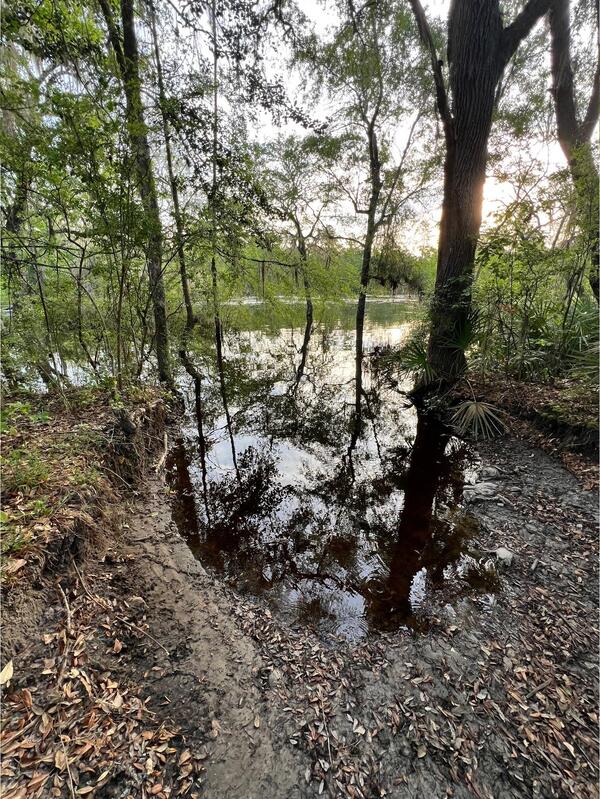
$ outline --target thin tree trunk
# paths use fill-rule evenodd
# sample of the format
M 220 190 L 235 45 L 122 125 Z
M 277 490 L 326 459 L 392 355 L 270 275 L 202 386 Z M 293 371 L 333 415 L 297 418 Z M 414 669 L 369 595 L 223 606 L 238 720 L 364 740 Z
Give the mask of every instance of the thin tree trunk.
M 133 9 L 133 0 L 121 0 L 122 42 L 119 36 L 108 0 L 99 0 L 107 26 L 111 43 L 117 60 L 124 88 L 128 131 L 139 189 L 147 226 L 147 263 L 154 318 L 154 334 L 158 368 L 160 380 L 172 386 L 173 382 L 170 365 L 166 300 L 162 269 L 162 252 L 163 236 L 155 181 L 141 96 L 141 81 L 139 71 L 139 56 Z
M 307 277 L 304 271 L 303 276 L 306 304 L 306 318 L 303 342 L 300 351 L 301 359 L 296 372 L 295 382 L 296 388 L 304 374 L 310 341 L 312 333 L 314 318 L 314 313 L 312 300 L 310 294 L 310 289 Z
M 186 312 L 186 321 L 188 329 L 195 325 L 195 319 L 189 285 L 184 245 L 184 232 L 182 216 L 180 206 L 178 185 L 174 170 L 171 145 L 172 137 L 166 110 L 166 98 L 156 26 L 154 4 L 150 0 L 149 5 L 159 93 L 159 101 L 167 161 L 170 188 L 173 205 L 173 213 L 176 229 L 176 244 L 182 290 Z
M 570 50 L 570 0 L 553 0 L 549 15 L 551 38 L 551 62 L 553 81 L 552 92 L 556 115 L 558 140 L 567 160 L 576 195 L 578 220 L 589 244 L 591 266 L 589 274 L 589 282 L 596 300 L 600 302 L 599 267 L 599 177 L 591 146 L 591 136 L 597 122 L 600 102 L 600 61 L 595 73 L 592 91 L 584 120 L 579 122 L 577 113 L 574 82 Z
M 370 270 L 373 246 L 377 228 L 376 215 L 382 186 L 381 173 L 381 167 L 375 123 L 377 117 L 372 117 L 367 133 L 368 137 L 371 191 L 367 216 L 367 227 L 363 249 L 361 268 L 359 294 L 356 313 L 355 362 L 355 389 L 354 430 L 353 437 L 357 436 L 360 429 L 362 417 L 362 396 L 363 390 L 362 375 L 364 324 L 367 290 L 370 277 Z
M 358 431 L 362 417 L 362 393 L 363 389 L 362 376 L 364 324 L 366 305 L 366 297 L 369 280 L 369 274 L 375 230 L 371 220 L 369 220 L 363 251 L 359 295 L 357 305 L 355 325 L 356 330 L 355 341 L 355 404 L 354 423 Z
M 208 525 L 210 526 L 211 521 L 208 498 L 207 467 L 206 466 L 206 439 L 204 433 L 202 397 L 202 375 L 196 368 L 190 359 L 185 348 L 185 341 L 188 335 L 184 335 L 184 343 L 181 348 L 179 354 L 184 367 L 193 380 L 194 388 L 195 408 L 201 471 L 201 475 L 203 490 L 203 501 Z
M 302 274 L 306 306 L 306 320 L 303 341 L 300 351 L 301 359 L 296 372 L 294 384 L 294 390 L 296 390 L 304 373 L 313 325 L 314 314 L 309 281 L 307 271 L 307 256 L 306 241 L 302 231 L 300 223 L 297 218 L 293 218 L 297 233 L 297 249 L 300 256 L 300 267 Z
M 93 371 L 97 373 L 97 365 L 96 358 L 91 353 L 85 340 L 83 328 L 82 309 L 83 264 L 86 251 L 85 246 L 81 253 L 77 274 L 77 325 L 78 339 L 85 355 Z
M 211 233 L 212 254 L 210 267 L 215 337 L 217 367 L 222 400 L 232 455 L 232 459 L 238 483 L 241 481 L 238 465 L 231 418 L 227 396 L 222 345 L 222 326 L 220 314 L 218 291 L 218 278 L 216 262 L 217 236 L 216 207 L 217 178 L 218 112 L 218 62 L 216 12 L 216 2 L 212 0 L 211 7 L 211 18 L 213 53 L 213 118 L 212 161 L 211 221 L 212 228 Z

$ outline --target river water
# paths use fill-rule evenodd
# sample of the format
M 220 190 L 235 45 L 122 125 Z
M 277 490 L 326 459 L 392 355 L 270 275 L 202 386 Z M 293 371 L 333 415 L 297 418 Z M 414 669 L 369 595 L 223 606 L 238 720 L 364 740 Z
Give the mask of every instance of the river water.
M 404 627 L 425 631 L 440 616 L 452 614 L 452 604 L 467 592 L 485 602 L 494 586 L 468 547 L 476 526 L 461 497 L 475 458 L 468 446 L 437 424 L 417 416 L 406 396 L 411 382 L 401 377 L 388 355 L 412 333 L 418 310 L 414 301 L 402 298 L 392 301 L 368 299 L 365 326 L 363 420 L 358 429 L 354 417 L 354 305 L 328 304 L 315 309 L 315 319 L 307 338 L 302 303 L 274 309 L 264 303 L 248 302 L 226 308 L 223 380 L 219 380 L 213 352 L 191 344 L 191 357 L 202 379 L 198 384 L 184 371 L 179 379 L 188 404 L 180 438 L 169 451 L 168 466 L 175 522 L 200 563 L 242 592 L 258 596 L 291 625 L 310 625 L 320 631 L 355 639 Z M 223 393 L 230 418 L 224 412 Z

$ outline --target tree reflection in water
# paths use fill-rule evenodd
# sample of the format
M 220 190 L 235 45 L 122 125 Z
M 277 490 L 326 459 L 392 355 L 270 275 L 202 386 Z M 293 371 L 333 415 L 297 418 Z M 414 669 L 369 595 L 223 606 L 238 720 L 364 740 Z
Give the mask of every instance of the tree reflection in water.
M 298 381 L 298 333 L 305 344 L 306 328 L 269 335 L 253 331 L 228 338 L 227 372 L 204 380 L 203 449 L 197 450 L 198 433 L 173 451 L 170 472 L 175 490 L 174 517 L 197 557 L 208 567 L 232 581 L 239 590 L 261 595 L 293 624 L 311 624 L 355 639 L 369 631 L 388 630 L 402 626 L 425 627 L 442 605 L 469 589 L 468 559 L 462 552 L 473 529 L 461 505 L 464 468 L 469 458 L 468 449 L 432 420 L 417 418 L 397 389 L 397 381 L 387 381 L 366 369 L 364 415 L 359 429 L 353 422 L 352 335 L 338 326 L 327 329 L 314 327 L 318 334 L 302 354 L 302 372 Z M 231 404 L 230 426 L 217 409 L 222 380 L 226 380 Z M 367 333 L 385 339 L 390 327 L 367 328 Z M 238 452 L 236 465 L 231 462 L 230 431 Z M 197 497 L 192 513 L 188 497 Z

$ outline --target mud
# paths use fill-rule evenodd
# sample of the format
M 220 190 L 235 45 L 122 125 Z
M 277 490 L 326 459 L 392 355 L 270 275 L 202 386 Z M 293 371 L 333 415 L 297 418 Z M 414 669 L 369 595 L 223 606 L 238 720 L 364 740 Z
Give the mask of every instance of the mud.
M 140 614 L 167 653 L 147 640 L 131 641 L 122 668 L 144 677 L 151 711 L 182 726 L 189 746 L 206 758 L 202 795 L 214 799 L 267 796 L 273 799 L 322 795 L 360 797 L 539 797 L 597 797 L 597 573 L 596 498 L 550 457 L 508 438 L 480 450 L 477 480 L 468 505 L 479 526 L 471 542 L 497 578 L 498 590 L 483 604 L 469 595 L 441 608 L 424 634 L 400 630 L 357 642 L 307 627 L 293 629 L 258 599 L 240 596 L 218 577 L 207 573 L 180 535 L 171 516 L 169 488 L 157 477 L 132 507 L 126 537 L 127 561 L 114 567 L 111 589 L 127 597 L 140 597 Z M 511 563 L 493 554 L 501 546 L 513 555 Z M 485 481 L 490 491 L 476 490 Z

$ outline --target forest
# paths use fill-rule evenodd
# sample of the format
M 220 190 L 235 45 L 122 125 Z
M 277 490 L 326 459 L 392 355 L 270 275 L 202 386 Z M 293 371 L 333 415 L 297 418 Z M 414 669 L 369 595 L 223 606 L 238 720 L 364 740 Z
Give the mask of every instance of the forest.
M 264 799 L 415 797 L 503 798 L 598 797 L 598 496 L 600 20 L 590 0 L 7 0 L 1 8 L 0 149 L 1 614 L 2 792 L 6 799 L 41 797 Z

